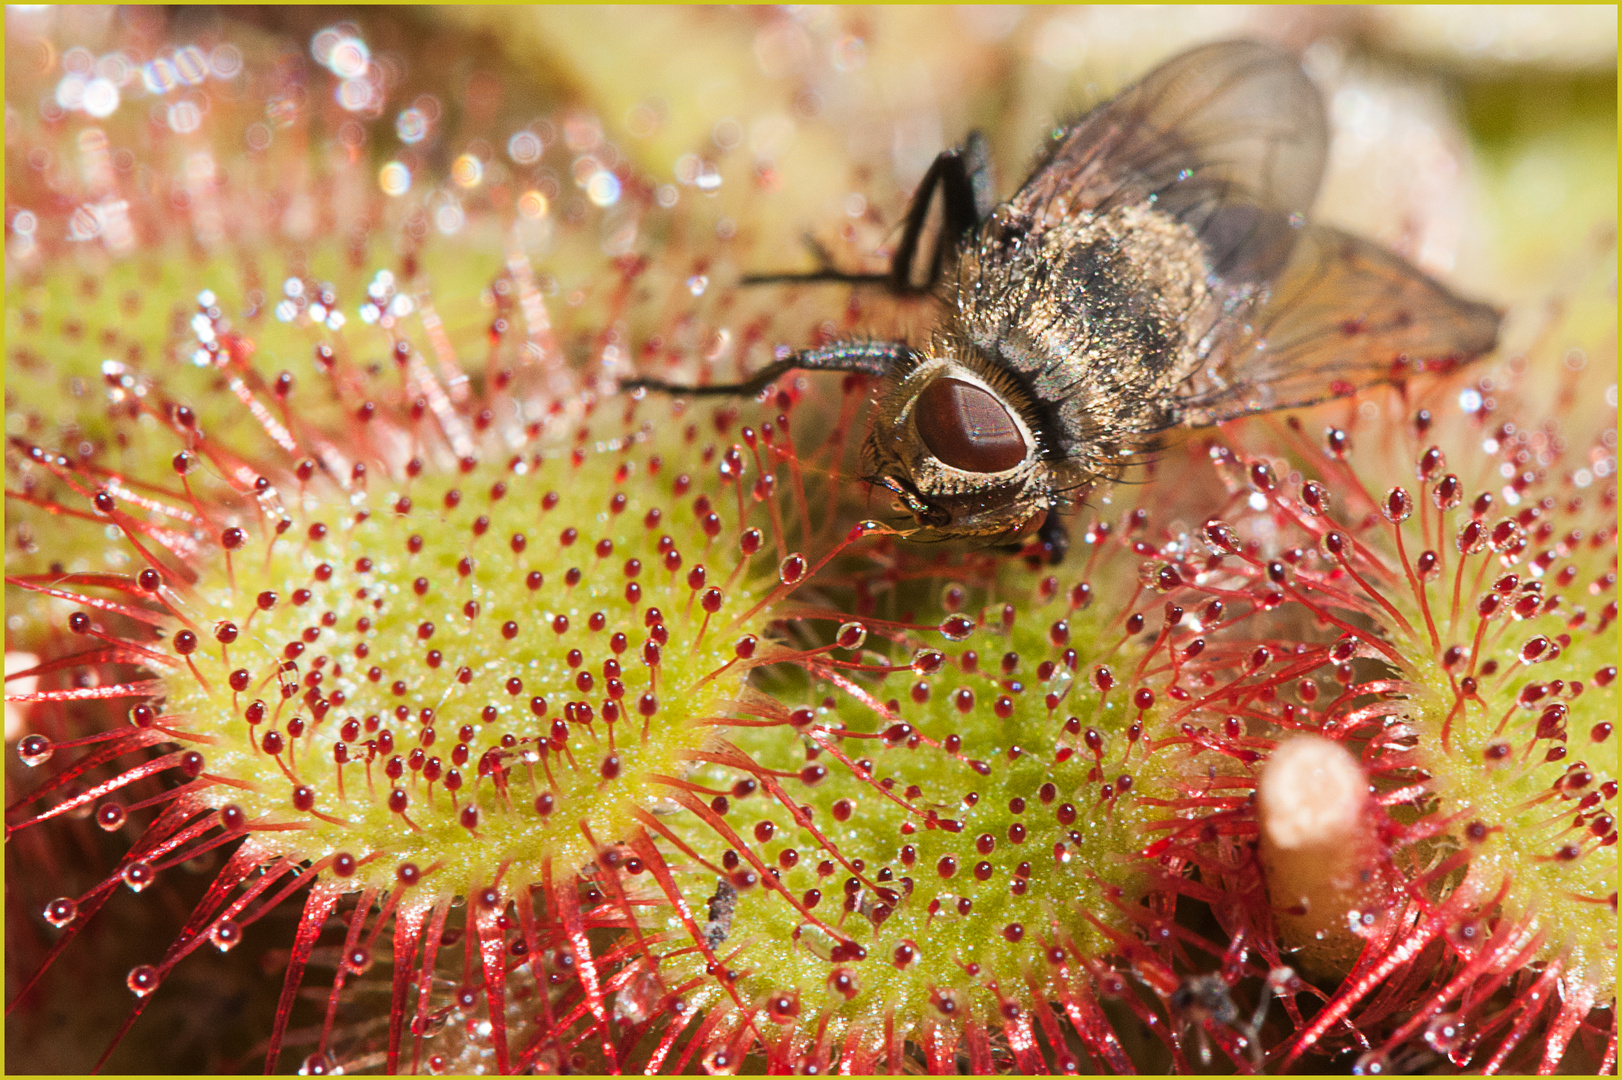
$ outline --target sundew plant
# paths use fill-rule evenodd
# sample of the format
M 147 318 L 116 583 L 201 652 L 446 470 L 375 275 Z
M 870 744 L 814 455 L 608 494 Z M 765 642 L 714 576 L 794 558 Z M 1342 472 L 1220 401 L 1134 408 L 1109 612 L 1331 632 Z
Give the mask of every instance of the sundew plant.
M 582 1072 L 1609 1072 L 1615 1069 L 1616 771 L 1615 31 L 1572 12 L 1436 12 L 1191 9 L 1184 18 L 1129 10 L 283 9 L 9 8 L 6 16 L 6 1065 L 15 1071 Z M 744 275 L 821 265 L 880 272 L 912 188 L 937 152 L 973 126 L 989 132 L 1006 194 L 1048 128 L 1190 43 L 1249 35 L 1282 42 L 1325 91 L 1337 138 L 1320 210 L 1507 310 L 1500 350 L 1459 371 L 1175 438 L 1072 512 L 1069 555 L 906 540 L 908 522 L 860 472 L 873 380 L 790 374 L 755 397 L 683 397 L 623 388 L 632 377 L 730 381 L 810 343 L 928 332 L 933 301 L 840 284 L 741 285 Z

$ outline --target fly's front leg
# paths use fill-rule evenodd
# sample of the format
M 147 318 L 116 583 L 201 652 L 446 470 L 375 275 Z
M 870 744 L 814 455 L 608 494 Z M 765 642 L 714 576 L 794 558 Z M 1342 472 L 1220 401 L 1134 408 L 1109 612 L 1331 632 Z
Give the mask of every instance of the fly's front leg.
M 991 213 L 993 199 L 988 145 L 981 133 L 971 132 L 962 146 L 939 153 L 915 191 L 887 274 L 854 274 L 838 271 L 819 244 L 811 244 L 821 268 L 809 273 L 777 273 L 750 275 L 741 279 L 742 284 L 838 282 L 848 284 L 885 284 L 898 295 L 928 293 L 938 280 L 949 252 Z M 940 197 L 940 227 L 928 252 L 920 251 L 938 190 Z
M 888 284 L 897 293 L 923 293 L 933 288 L 944 267 L 947 250 L 953 249 L 992 212 L 992 201 L 989 150 L 983 135 L 971 131 L 963 146 L 944 151 L 936 157 L 914 194 L 900 240 L 892 257 Z M 937 188 L 941 197 L 941 221 L 933 247 L 924 255 L 920 250 Z
M 793 370 L 849 372 L 883 377 L 911 355 L 906 343 L 877 341 L 873 342 L 838 342 L 819 348 L 792 353 L 761 369 L 749 378 L 739 383 L 686 386 L 655 379 L 635 379 L 623 382 L 622 389 L 642 389 L 689 396 L 706 396 L 723 395 L 754 396 L 786 372 Z

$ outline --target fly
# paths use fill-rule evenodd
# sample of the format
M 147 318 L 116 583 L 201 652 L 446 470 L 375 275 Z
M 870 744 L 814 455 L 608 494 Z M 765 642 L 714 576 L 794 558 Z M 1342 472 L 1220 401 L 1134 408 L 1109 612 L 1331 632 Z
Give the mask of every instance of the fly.
M 1062 559 L 1069 540 L 1060 514 L 1100 484 L 1117 481 L 1174 429 L 1209 426 L 1256 412 L 1305 406 L 1469 362 L 1495 347 L 1501 313 L 1459 297 L 1391 251 L 1307 218 L 1324 170 L 1329 133 L 1323 99 L 1293 56 L 1260 42 L 1223 42 L 1185 51 L 1071 125 L 1056 129 L 1026 182 L 1007 202 L 993 206 L 986 141 L 978 133 L 934 159 L 912 200 L 887 274 L 854 276 L 834 270 L 745 278 L 747 284 L 774 281 L 879 283 L 898 293 L 933 292 L 945 310 L 926 341 L 845 341 L 786 354 L 739 384 L 688 386 L 641 378 L 626 386 L 687 394 L 754 394 L 793 369 L 863 373 L 882 380 L 861 466 L 865 480 L 888 491 L 913 521 L 912 538 L 1013 541 L 1034 531 L 1050 562 Z M 939 218 L 938 240 L 926 244 L 927 225 Z

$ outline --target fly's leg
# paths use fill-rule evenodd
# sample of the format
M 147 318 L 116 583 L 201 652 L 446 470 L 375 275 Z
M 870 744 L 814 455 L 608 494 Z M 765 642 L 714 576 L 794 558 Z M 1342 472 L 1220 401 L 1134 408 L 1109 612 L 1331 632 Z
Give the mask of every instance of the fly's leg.
M 989 150 L 983 135 L 972 131 L 963 146 L 942 152 L 930 166 L 912 199 L 890 270 L 884 275 L 847 274 L 837 270 L 819 244 L 811 243 L 821 268 L 808 274 L 755 274 L 742 279 L 743 285 L 783 282 L 839 282 L 849 284 L 886 284 L 894 293 L 927 293 L 939 278 L 947 252 L 992 212 Z M 837 342 L 832 345 L 791 354 L 772 363 L 740 383 L 699 386 L 681 386 L 654 379 L 634 379 L 623 384 L 624 389 L 642 389 L 698 395 L 754 395 L 785 372 L 794 369 L 851 372 L 883 377 L 911 354 L 903 342 Z M 921 259 L 920 248 L 937 190 L 941 198 L 941 227 L 932 248 Z
M 848 284 L 887 284 L 891 278 L 889 272 L 878 274 L 858 274 L 845 272 L 838 269 L 826 247 L 808 232 L 802 239 L 818 266 L 817 270 L 806 273 L 791 272 L 743 275 L 739 283 L 746 286 L 782 283 L 810 283 L 833 282 Z
M 691 396 L 730 395 L 753 396 L 789 370 L 836 371 L 883 377 L 911 355 L 906 343 L 881 341 L 867 342 L 834 342 L 824 347 L 791 353 L 756 372 L 746 380 L 737 383 L 685 386 L 654 379 L 634 379 L 621 384 L 623 389 L 642 389 Z
M 854 274 L 838 271 L 819 244 L 811 244 L 821 268 L 809 273 L 777 273 L 745 276 L 742 284 L 838 282 L 848 284 L 886 284 L 895 294 L 922 294 L 931 290 L 939 278 L 949 250 L 955 249 L 959 242 L 988 216 L 993 208 L 989 150 L 983 135 L 971 131 L 963 146 L 944 151 L 936 157 L 913 195 L 889 271 L 884 274 Z M 940 228 L 929 251 L 920 251 L 938 190 L 941 208 Z
M 890 262 L 889 285 L 897 294 L 929 292 L 939 279 L 948 252 L 984 220 L 992 211 L 989 147 L 980 132 L 970 132 L 963 146 L 944 151 L 936 157 L 912 198 L 901 237 Z M 937 187 L 941 197 L 941 225 L 932 249 L 923 254 L 920 249 Z
M 1057 565 L 1063 561 L 1070 545 L 1068 528 L 1056 510 L 1050 508 L 1036 536 L 1042 546 L 1044 559 L 1051 565 Z
M 1249 1041 L 1252 1064 L 1259 1073 L 1264 1064 L 1264 1055 L 1260 1040 L 1266 1015 L 1274 997 L 1284 998 L 1288 987 L 1295 978 L 1295 971 L 1287 966 L 1279 966 L 1269 970 L 1258 998 L 1256 1009 L 1248 1021 L 1236 1029 Z

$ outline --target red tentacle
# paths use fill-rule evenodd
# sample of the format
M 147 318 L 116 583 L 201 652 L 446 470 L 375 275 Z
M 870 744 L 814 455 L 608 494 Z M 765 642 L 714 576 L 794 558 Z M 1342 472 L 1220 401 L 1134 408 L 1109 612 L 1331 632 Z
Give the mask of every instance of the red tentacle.
M 1021 1071 L 1027 1075 L 1047 1074 L 1050 1070 L 1037 1049 L 1028 1011 L 1021 1009 L 1010 1019 L 1005 1017 L 1013 1010 L 1007 1008 L 1012 1002 L 1004 1002 L 1005 1018 L 1003 1025 L 1003 1033 Z
M 630 843 L 672 904 L 696 946 L 710 964 L 718 969 L 723 966 L 708 942 L 689 905 L 677 886 L 669 868 L 646 832 L 639 831 Z M 721 982 L 722 989 L 729 995 L 740 1012 L 746 1014 L 746 1008 L 731 981 Z
M 674 1013 L 672 1020 L 661 1037 L 659 1043 L 646 1063 L 644 1072 L 648 1075 L 657 1074 L 675 1042 L 686 1028 L 700 1014 L 698 1009 L 688 1008 L 678 1013 Z
M 971 1019 L 964 1024 L 964 1040 L 970 1061 L 970 1072 L 975 1075 L 990 1075 L 995 1071 L 989 1043 L 985 1029 L 976 1021 Z
M 109 742 L 53 776 L 38 788 L 6 807 L 7 815 L 67 785 L 88 771 L 134 750 L 169 740 L 170 736 L 161 730 L 151 729 L 127 729 L 119 733 Z M 25 827 L 27 823 L 7 827 L 7 833 Z
M 497 1069 L 504 1076 L 509 1072 L 509 1051 L 506 1026 L 505 968 L 506 944 L 503 932 L 497 921 L 500 915 L 500 905 L 487 906 L 476 897 L 470 899 L 471 914 L 478 937 L 478 945 L 491 1031 L 490 1037 L 495 1049 Z M 545 993 L 544 983 L 539 992 Z
M 844 1033 L 839 1069 L 840 1075 L 870 1075 L 876 1072 L 876 1063 L 879 1044 L 868 1036 L 868 1032 L 859 1020 L 852 1022 Z M 824 1032 L 819 1029 L 819 1037 Z
M 1059 1004 L 1064 1005 L 1064 1015 L 1069 1018 L 1087 1051 L 1101 1059 L 1119 1075 L 1130 1077 L 1138 1072 L 1116 1034 L 1085 981 L 1078 979 L 1073 983 L 1060 984 L 1059 989 Z
M 704 1019 L 689 1041 L 672 1073 L 678 1075 L 685 1074 L 693 1056 L 700 1048 L 710 1044 L 710 1034 L 732 1013 L 723 1007 L 712 1009 L 706 1013 Z
M 1279 1069 L 1287 1072 L 1297 1060 L 1333 1027 L 1344 1019 L 1358 1002 L 1416 955 L 1442 932 L 1448 921 L 1447 909 L 1439 909 L 1410 931 L 1406 937 L 1394 943 L 1379 960 L 1362 973 L 1361 977 L 1342 987 L 1306 1028 L 1297 1033 Z
M 361 932 L 375 900 L 378 889 L 369 885 L 361 895 L 351 915 L 338 966 L 328 998 L 327 1008 L 317 1046 L 317 1054 L 323 1054 L 327 1050 L 343 986 L 350 969 L 350 956 L 359 943 Z
M 417 973 L 418 1004 L 415 1015 L 419 1018 L 425 1018 L 429 1012 L 430 996 L 438 952 L 451 901 L 451 897 L 442 897 L 435 906 L 425 941 L 422 964 Z M 419 1069 L 423 1032 L 417 1029 L 414 1033 L 411 1073 L 416 1074 Z
M 183 825 L 192 808 L 184 803 L 175 803 L 161 811 L 145 831 L 132 845 L 131 849 L 114 872 L 78 900 L 79 910 L 77 916 L 47 953 L 38 968 L 6 1006 L 8 1016 L 28 995 L 60 955 L 122 882 L 121 874 L 125 867 L 140 860 L 150 851 L 157 850 L 164 841 L 172 838 Z
M 103 796 L 146 777 L 178 765 L 186 751 L 176 751 L 128 769 L 119 775 L 85 791 L 15 826 L 7 827 L 7 836 L 20 829 L 39 824 L 99 799 Z
M 957 1065 L 958 1040 L 955 1033 L 938 1022 L 931 1021 L 926 1024 L 921 1043 L 929 1073 L 933 1075 L 953 1075 L 958 1072 Z
M 69 601 L 74 604 L 124 616 L 154 627 L 166 628 L 178 617 L 178 613 L 164 612 L 129 605 L 96 597 L 92 597 L 38 583 L 27 578 L 7 576 L 5 581 L 20 588 Z
M 1027 982 L 1032 994 L 1033 1010 L 1048 1044 L 1052 1049 L 1054 1067 L 1060 1072 L 1076 1073 L 1078 1064 L 1066 1048 L 1066 1041 L 1049 1000 L 1050 995 L 1044 991 L 1033 977 L 1027 976 Z
M 1596 998 L 1595 987 L 1586 980 L 1577 980 L 1574 985 L 1569 979 L 1566 984 L 1568 991 L 1544 1043 L 1544 1052 L 1538 1068 L 1539 1075 L 1550 1075 L 1554 1073 L 1562 1058 L 1573 1034 L 1592 1008 Z
M 526 956 L 535 984 L 539 991 L 540 1014 L 536 1017 L 540 1030 L 519 1059 L 518 1069 L 530 1068 L 535 1056 L 549 1043 L 557 1046 L 559 1029 L 553 1010 L 551 995 L 544 990 L 548 983 L 530 890 L 525 888 L 519 890 L 515 899 L 516 907 L 526 946 Z
M 551 863 L 547 862 L 543 867 L 543 882 L 549 895 L 556 905 L 565 933 L 575 958 L 577 974 L 594 1016 L 603 1027 L 603 1047 L 610 1071 L 616 1074 L 620 1072 L 614 1048 L 611 1023 L 607 1012 L 591 945 L 581 918 L 578 895 L 571 880 L 561 888 L 553 888 Z
M 165 958 L 157 967 L 160 980 L 181 959 L 205 939 L 199 935 L 202 927 L 212 920 L 213 910 L 233 888 L 250 874 L 260 860 L 251 851 L 246 857 L 241 848 L 216 877 L 167 952 Z M 154 990 L 140 996 L 110 1040 L 91 1072 L 98 1075 L 155 994 Z
M 1527 990 L 1516 996 L 1515 1004 L 1519 1009 L 1520 1015 L 1511 1031 L 1482 1069 L 1482 1075 L 1494 1075 L 1502 1068 L 1505 1061 L 1530 1030 L 1543 1010 L 1543 1003 L 1551 992 L 1563 965 L 1558 961 L 1546 967 Z
M 9 703 L 26 704 L 41 702 L 55 702 L 97 700 L 107 700 L 126 697 L 152 697 L 162 695 L 168 686 L 163 680 L 153 679 L 136 682 L 85 688 L 51 690 L 20 694 L 6 694 L 4 700 Z
M 406 994 L 411 982 L 412 964 L 421 930 L 429 908 L 428 903 L 418 903 L 397 910 L 393 932 L 393 964 L 387 1050 L 385 1071 L 391 1075 L 397 1074 L 400 1047 L 406 1016 Z
M 309 958 L 325 922 L 341 893 L 334 888 L 319 884 L 309 894 L 296 932 L 282 991 L 278 1004 L 266 1058 L 265 1074 L 273 1073 L 276 1067 L 291 1010 Z

